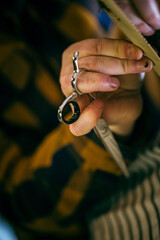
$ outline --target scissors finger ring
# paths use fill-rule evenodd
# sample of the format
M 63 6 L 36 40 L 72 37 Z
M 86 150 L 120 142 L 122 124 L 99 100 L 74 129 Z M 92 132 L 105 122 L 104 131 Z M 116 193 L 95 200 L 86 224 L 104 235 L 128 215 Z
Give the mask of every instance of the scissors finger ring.
M 77 94 L 76 92 L 73 92 L 69 97 L 65 99 L 63 103 L 61 104 L 58 110 L 58 112 L 57 116 L 60 122 L 62 122 L 66 124 L 71 124 L 73 123 L 79 118 L 80 114 L 80 109 L 78 103 L 76 102 Z

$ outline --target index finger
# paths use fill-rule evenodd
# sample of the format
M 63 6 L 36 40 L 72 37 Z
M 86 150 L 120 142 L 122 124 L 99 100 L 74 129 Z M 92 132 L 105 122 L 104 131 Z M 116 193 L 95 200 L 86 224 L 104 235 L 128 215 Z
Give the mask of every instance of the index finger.
M 97 55 L 103 56 L 107 56 L 114 57 L 122 59 L 132 59 L 137 60 L 142 58 L 143 54 L 142 50 L 128 41 L 114 39 L 110 39 L 104 38 L 106 39 L 89 39 L 78 42 L 71 45 L 63 54 L 63 61 L 66 62 L 70 61 L 74 51 L 79 51 L 79 58 L 82 58 L 90 56 L 99 56 Z

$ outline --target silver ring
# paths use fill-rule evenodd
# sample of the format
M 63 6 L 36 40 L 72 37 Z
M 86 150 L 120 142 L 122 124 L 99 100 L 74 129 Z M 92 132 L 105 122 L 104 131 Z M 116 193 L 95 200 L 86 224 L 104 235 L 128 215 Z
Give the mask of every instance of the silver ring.
M 76 51 L 73 53 L 73 68 L 74 68 L 71 79 L 71 84 L 73 89 L 78 95 L 82 95 L 83 93 L 80 91 L 78 89 L 76 85 L 77 78 L 79 73 L 81 73 L 79 72 L 86 69 L 79 69 L 78 65 L 78 61 L 79 53 L 80 52 Z

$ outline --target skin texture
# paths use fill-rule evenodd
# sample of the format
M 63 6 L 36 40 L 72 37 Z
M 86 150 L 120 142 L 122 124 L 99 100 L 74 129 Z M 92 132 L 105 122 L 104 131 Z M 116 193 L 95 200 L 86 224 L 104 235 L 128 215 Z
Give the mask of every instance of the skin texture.
M 155 31 L 156 30 L 160 29 L 160 1 L 158 0 L 114 0 L 125 13 L 132 22 L 141 33 L 147 36 L 152 35 Z
M 87 39 L 72 45 L 64 51 L 62 58 L 62 65 L 60 77 L 60 82 L 63 93 L 67 98 L 73 91 L 71 84 L 71 76 L 73 71 L 72 58 L 73 51 L 79 51 L 79 61 L 78 59 L 79 68 L 85 68 L 86 70 L 79 73 L 77 80 L 77 86 L 80 91 L 84 93 L 93 93 L 95 97 L 95 101 L 86 94 L 79 96 L 77 100 L 80 106 L 81 114 L 78 120 L 74 123 L 70 125 L 70 131 L 77 136 L 83 135 L 91 131 L 91 130 L 96 124 L 98 120 L 102 115 L 114 132 L 120 135 L 129 135 L 136 119 L 140 116 L 142 109 L 142 101 L 140 91 L 142 82 L 139 73 L 148 72 L 152 69 L 152 62 L 144 56 L 141 50 L 127 41 L 108 39 Z

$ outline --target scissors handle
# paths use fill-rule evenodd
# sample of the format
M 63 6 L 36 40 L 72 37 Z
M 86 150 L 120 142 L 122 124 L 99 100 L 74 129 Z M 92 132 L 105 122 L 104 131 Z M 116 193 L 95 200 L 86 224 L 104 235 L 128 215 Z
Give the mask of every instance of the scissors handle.
M 80 109 L 78 103 L 77 104 L 76 99 L 78 94 L 75 92 L 73 92 L 69 97 L 65 99 L 58 109 L 57 116 L 59 121 L 62 122 L 66 124 L 71 124 L 73 123 L 79 118 L 80 114 Z M 66 115 L 70 115 L 69 112 L 71 112 L 71 116 L 69 117 Z
M 122 171 L 126 177 L 129 177 L 129 173 L 126 165 L 119 147 L 113 135 L 106 122 L 103 118 L 100 118 L 97 124 L 94 128 L 94 130 L 97 135 L 100 139 L 104 145 L 106 149 L 111 155 L 113 158 L 113 159 Z

